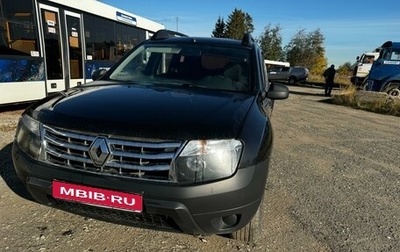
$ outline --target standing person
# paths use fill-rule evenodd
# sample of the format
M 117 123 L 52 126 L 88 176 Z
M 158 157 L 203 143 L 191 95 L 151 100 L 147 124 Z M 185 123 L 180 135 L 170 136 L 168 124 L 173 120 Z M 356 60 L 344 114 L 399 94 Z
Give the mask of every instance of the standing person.
M 324 71 L 323 75 L 325 78 L 325 84 L 326 82 L 325 89 L 325 96 L 331 96 L 331 92 L 333 87 L 335 74 L 336 74 L 335 66 L 332 64 L 331 66 Z

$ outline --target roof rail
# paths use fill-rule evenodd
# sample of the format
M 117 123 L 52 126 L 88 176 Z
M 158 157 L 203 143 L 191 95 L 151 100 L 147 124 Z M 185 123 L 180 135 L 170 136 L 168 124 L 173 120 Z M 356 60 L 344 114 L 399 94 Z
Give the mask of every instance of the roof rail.
M 253 37 L 252 37 L 250 33 L 245 33 L 242 40 L 241 44 L 245 46 L 252 46 L 252 45 L 255 41 Z
M 151 38 L 151 40 L 160 40 L 173 37 L 189 37 L 185 34 L 169 30 L 163 29 L 162 30 L 158 30 Z

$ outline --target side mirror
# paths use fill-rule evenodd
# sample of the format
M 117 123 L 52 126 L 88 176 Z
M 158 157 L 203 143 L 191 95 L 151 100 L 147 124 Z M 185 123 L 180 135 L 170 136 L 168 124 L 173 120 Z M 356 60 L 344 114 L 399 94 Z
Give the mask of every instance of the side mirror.
M 289 90 L 287 86 L 283 84 L 277 83 L 272 82 L 268 91 L 266 95 L 269 98 L 274 100 L 278 100 L 287 99 L 289 96 Z
M 101 69 L 94 71 L 92 74 L 92 80 L 94 81 L 100 78 L 101 77 L 105 74 L 106 74 L 107 70 L 103 69 Z

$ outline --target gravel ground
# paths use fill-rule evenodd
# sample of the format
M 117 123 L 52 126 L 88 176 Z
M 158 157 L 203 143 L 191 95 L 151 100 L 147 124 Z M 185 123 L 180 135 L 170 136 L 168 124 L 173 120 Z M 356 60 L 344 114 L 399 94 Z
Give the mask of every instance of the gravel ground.
M 275 141 L 264 205 L 263 242 L 257 245 L 248 244 L 217 236 L 201 238 L 183 234 L 143 229 L 91 219 L 38 204 L 31 199 L 14 172 L 10 155 L 14 131 L 21 109 L 3 109 L 0 114 L 0 251 L 195 251 L 400 251 L 400 117 L 386 116 L 330 104 L 326 102 L 328 98 L 322 96 L 323 90 L 319 88 L 290 86 L 291 95 L 288 100 L 277 102 L 272 117 Z

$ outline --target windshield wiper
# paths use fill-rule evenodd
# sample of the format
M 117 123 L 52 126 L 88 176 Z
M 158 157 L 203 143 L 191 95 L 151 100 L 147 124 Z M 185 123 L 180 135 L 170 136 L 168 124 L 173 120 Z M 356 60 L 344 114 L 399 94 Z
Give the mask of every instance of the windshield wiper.
M 186 88 L 205 88 L 204 86 L 200 86 L 188 81 L 167 81 L 163 82 L 153 82 L 154 85 L 171 86 L 176 86 Z
M 207 88 L 204 86 L 202 86 L 191 83 L 182 83 L 177 85 L 181 86 L 179 87 L 183 87 L 188 88 L 186 87 L 195 88 Z

